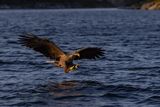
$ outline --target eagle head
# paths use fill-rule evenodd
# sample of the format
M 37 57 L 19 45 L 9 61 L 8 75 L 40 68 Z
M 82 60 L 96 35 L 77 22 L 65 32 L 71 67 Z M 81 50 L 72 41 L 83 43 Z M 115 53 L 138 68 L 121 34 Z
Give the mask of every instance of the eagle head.
M 79 58 L 80 58 L 80 54 L 79 53 L 75 53 L 72 55 L 72 59 Z

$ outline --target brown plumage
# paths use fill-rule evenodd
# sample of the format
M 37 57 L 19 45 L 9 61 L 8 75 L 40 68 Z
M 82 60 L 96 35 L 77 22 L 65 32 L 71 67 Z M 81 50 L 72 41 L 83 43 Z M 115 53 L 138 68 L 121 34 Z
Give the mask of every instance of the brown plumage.
M 88 59 L 94 59 L 99 58 L 104 55 L 104 50 L 103 50 L 100 48 L 95 47 L 91 47 L 79 49 L 70 53 L 63 52 L 54 42 L 52 42 L 45 38 L 40 38 L 32 34 L 27 34 L 23 36 L 22 35 L 19 39 L 19 42 L 24 46 L 28 47 L 36 51 L 41 53 L 47 57 L 48 57 L 52 60 L 56 60 L 53 62 L 54 61 L 50 61 L 48 62 L 52 63 L 58 67 L 64 68 L 65 73 L 69 73 L 67 72 L 74 70 L 78 68 L 79 64 L 73 64 L 73 60 Z

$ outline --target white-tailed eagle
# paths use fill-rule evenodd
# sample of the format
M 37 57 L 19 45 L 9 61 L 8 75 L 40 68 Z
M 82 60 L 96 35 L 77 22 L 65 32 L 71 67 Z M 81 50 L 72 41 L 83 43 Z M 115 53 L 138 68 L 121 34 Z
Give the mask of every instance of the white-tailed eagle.
M 54 42 L 52 42 L 46 38 L 41 38 L 32 34 L 26 34 L 22 36 L 20 36 L 19 41 L 22 45 L 30 48 L 41 53 L 47 57 L 48 57 L 52 60 L 55 60 L 53 61 L 47 61 L 51 63 L 58 67 L 64 68 L 64 72 L 67 73 L 70 71 L 75 70 L 79 67 L 79 64 L 73 64 L 73 60 L 88 59 L 94 59 L 99 58 L 104 55 L 104 50 L 100 49 L 102 48 L 92 47 L 82 48 L 74 51 L 70 53 L 65 52 L 58 47 Z

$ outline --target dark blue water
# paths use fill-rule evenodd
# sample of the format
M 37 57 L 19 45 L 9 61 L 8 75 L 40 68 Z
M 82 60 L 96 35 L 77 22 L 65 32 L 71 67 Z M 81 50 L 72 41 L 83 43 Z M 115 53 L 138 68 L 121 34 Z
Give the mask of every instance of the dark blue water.
M 160 107 L 160 11 L 121 10 L 113 9 L 94 9 L 90 10 L 83 9 L 85 10 L 1 10 L 0 13 L 0 107 L 77 107 Z M 23 47 L 17 43 L 18 36 L 26 32 L 30 32 L 41 36 L 42 37 L 47 37 L 57 43 L 60 47 L 66 51 L 89 46 L 102 47 L 105 51 L 105 57 L 95 61 L 93 60 L 82 60 L 74 62 L 80 64 L 80 68 L 75 72 L 65 74 L 62 69 L 57 68 L 45 62 L 47 59 L 42 55 L 27 48 Z

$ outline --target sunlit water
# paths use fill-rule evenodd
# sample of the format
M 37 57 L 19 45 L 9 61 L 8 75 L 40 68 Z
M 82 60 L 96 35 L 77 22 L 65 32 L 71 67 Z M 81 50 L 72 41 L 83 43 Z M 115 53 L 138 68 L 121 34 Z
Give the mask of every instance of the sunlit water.
M 20 107 L 18 106 L 27 107 L 159 107 L 160 105 L 160 11 L 154 11 L 125 10 L 111 9 L 83 9 L 81 10 L 1 10 L 0 13 L 0 107 Z M 80 68 L 76 71 L 71 73 L 65 74 L 63 70 L 46 63 L 47 58 L 43 57 L 40 53 L 35 52 L 18 44 L 17 40 L 19 36 L 26 32 L 30 32 L 41 36 L 42 37 L 47 37 L 56 43 L 64 50 L 69 51 L 83 47 L 102 47 L 105 51 L 105 55 L 103 58 L 96 60 L 86 60 L 74 61 L 80 64 Z

